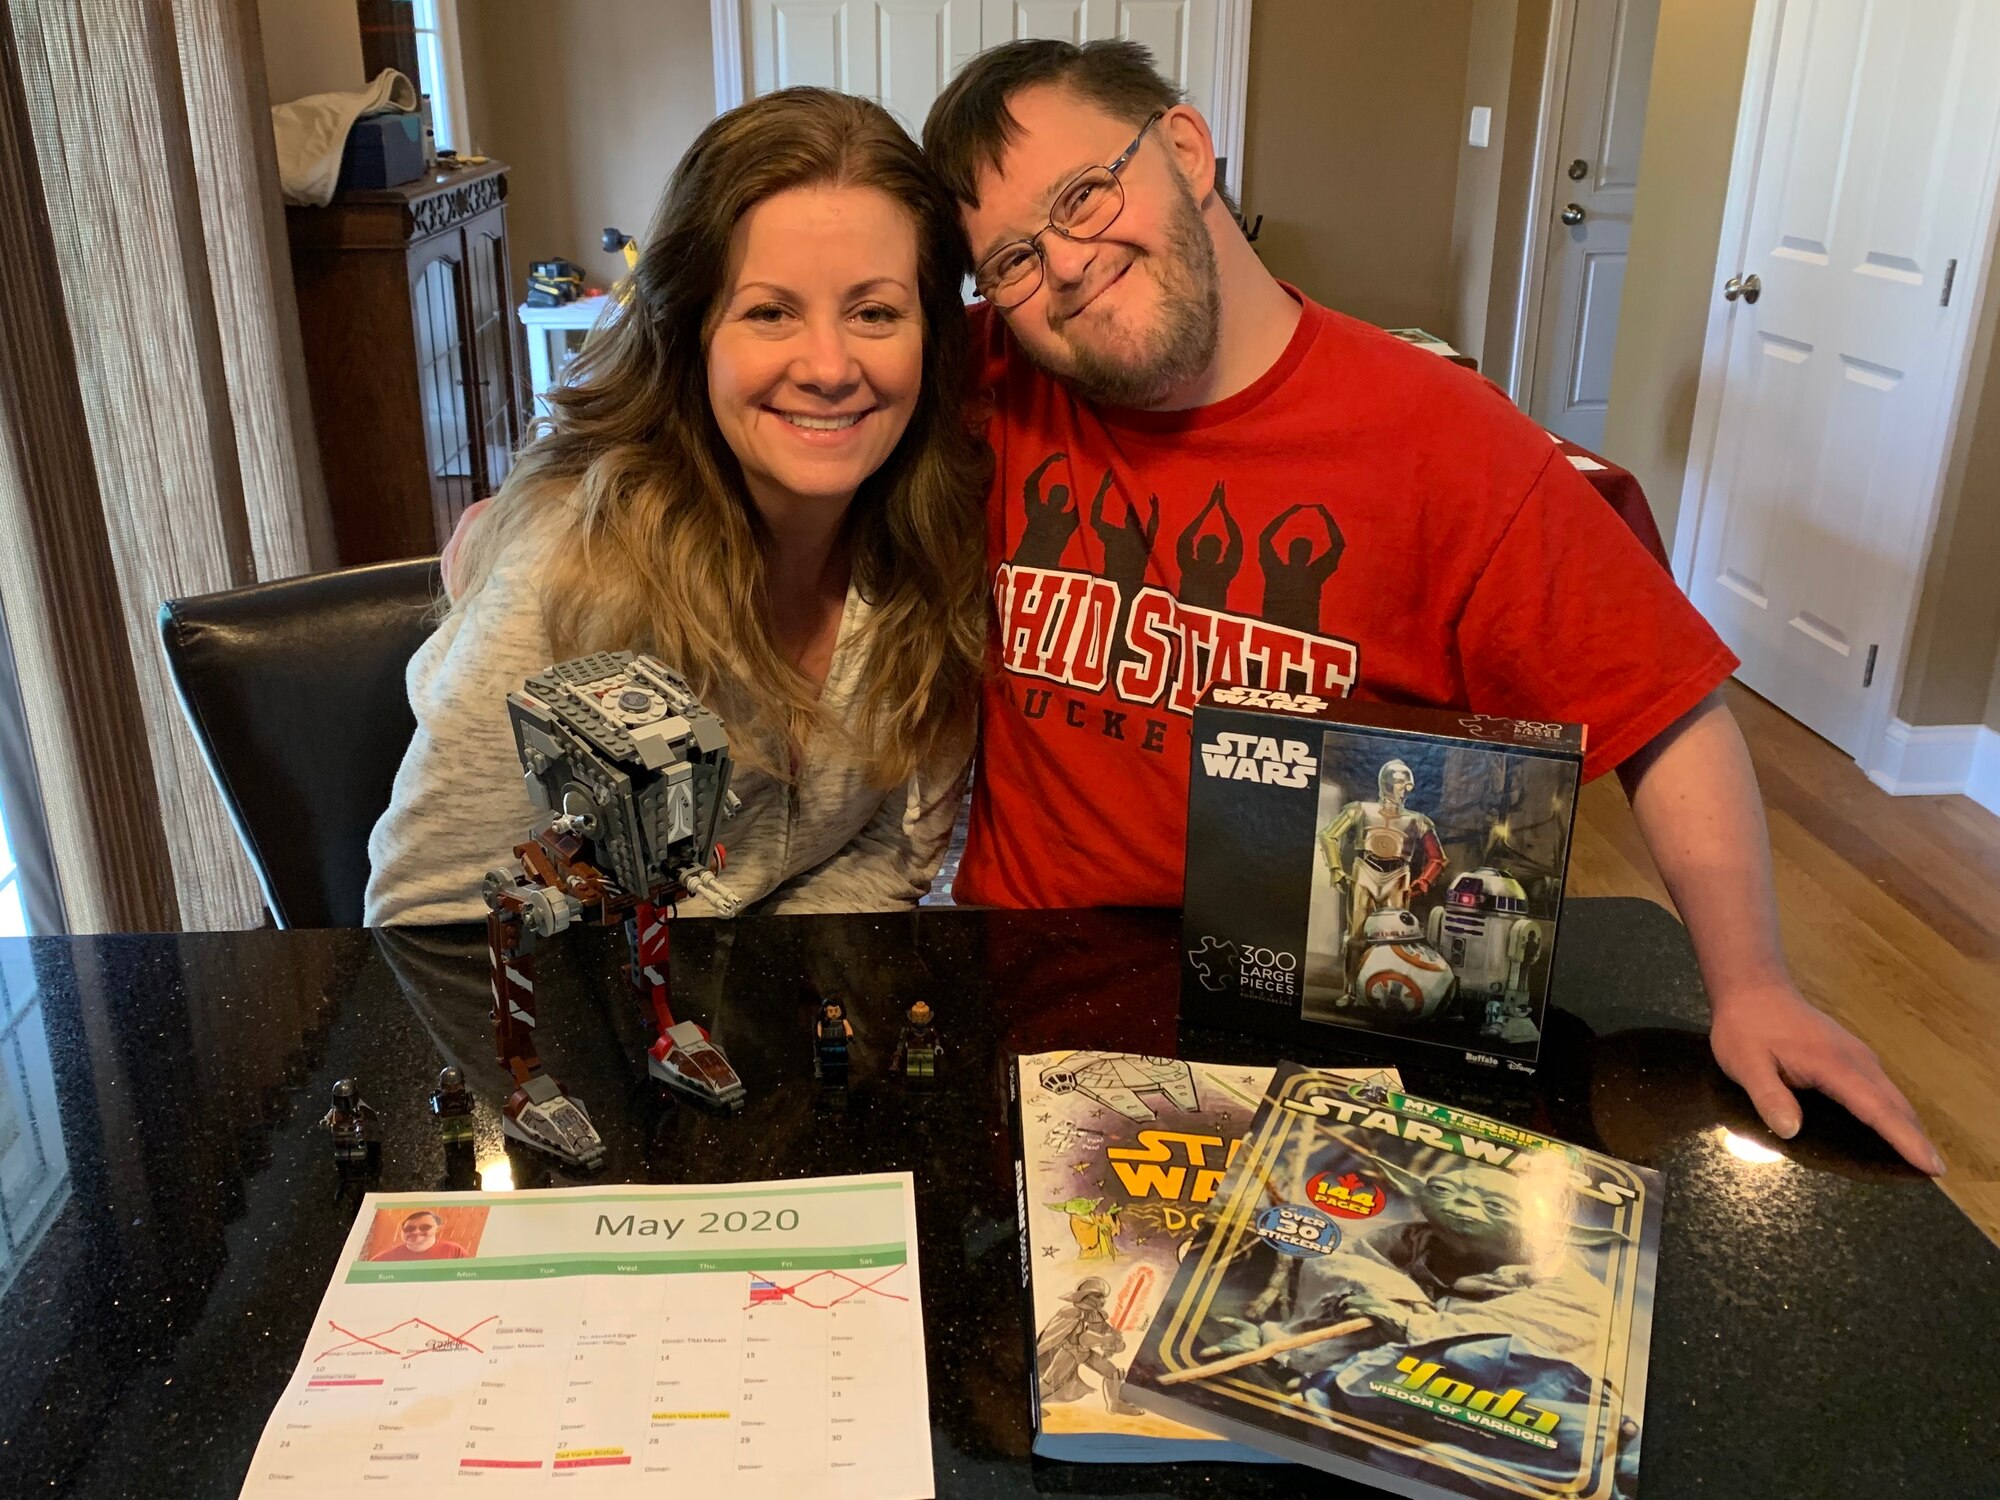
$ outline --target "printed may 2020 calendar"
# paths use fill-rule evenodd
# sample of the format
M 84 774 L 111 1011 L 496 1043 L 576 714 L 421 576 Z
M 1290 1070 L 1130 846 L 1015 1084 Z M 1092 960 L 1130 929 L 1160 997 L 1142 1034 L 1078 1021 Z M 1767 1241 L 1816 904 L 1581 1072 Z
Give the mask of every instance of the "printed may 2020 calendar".
M 260 1441 L 242 1495 L 348 1498 L 371 1481 L 467 1495 L 635 1493 L 930 1497 L 933 1488 L 911 1175 L 904 1173 L 706 1187 L 628 1187 L 449 1195 L 369 1194 L 357 1216 L 299 1364 Z

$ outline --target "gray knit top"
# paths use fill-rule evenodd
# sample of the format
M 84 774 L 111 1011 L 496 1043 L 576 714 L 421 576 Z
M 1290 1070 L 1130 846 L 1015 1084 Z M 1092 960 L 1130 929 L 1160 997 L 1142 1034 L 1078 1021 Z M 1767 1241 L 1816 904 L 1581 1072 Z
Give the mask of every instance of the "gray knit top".
M 523 778 L 505 703 L 507 694 L 555 660 L 544 626 L 537 583 L 545 544 L 529 534 L 510 544 L 468 606 L 451 614 L 411 659 L 405 679 L 418 728 L 395 778 L 390 805 L 371 833 L 364 919 L 372 926 L 484 920 L 481 880 L 488 870 L 511 867 L 513 846 L 529 838 L 537 817 Z M 745 906 L 773 912 L 884 911 L 910 906 L 925 894 L 945 852 L 971 749 L 970 731 L 934 763 L 885 793 L 843 742 L 807 746 L 791 785 L 737 763 L 732 781 L 742 809 L 721 828 L 727 860 L 721 880 Z M 867 668 L 869 604 L 850 586 L 821 700 L 837 716 L 854 699 Z M 707 902 L 692 896 L 678 907 L 685 914 L 713 914 Z

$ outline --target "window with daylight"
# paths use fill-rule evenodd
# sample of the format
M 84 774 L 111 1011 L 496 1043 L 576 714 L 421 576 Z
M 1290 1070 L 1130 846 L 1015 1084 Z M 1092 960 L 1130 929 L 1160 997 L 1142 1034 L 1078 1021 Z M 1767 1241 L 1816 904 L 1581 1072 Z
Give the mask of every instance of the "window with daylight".
M 441 0 L 413 0 L 413 30 L 416 43 L 420 90 L 430 96 L 436 148 L 440 152 L 456 152 L 459 148 L 451 126 L 455 104 L 445 63 L 445 48 L 439 12 Z
M 455 51 L 457 40 L 454 0 L 356 0 L 365 75 L 372 79 L 384 68 L 394 68 L 413 80 L 421 93 L 429 96 L 436 147 L 442 153 L 469 149 L 469 142 L 459 139 L 465 132 Z
M 4 812 L 0 810 L 0 937 L 23 937 L 29 935 L 18 865 L 7 831 Z

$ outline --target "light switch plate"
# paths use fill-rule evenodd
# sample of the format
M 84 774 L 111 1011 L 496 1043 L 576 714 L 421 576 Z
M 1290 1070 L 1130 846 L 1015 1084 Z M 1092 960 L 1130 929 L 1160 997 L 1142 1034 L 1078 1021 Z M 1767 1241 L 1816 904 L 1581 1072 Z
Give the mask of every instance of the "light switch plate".
M 1489 146 L 1490 140 L 1492 109 L 1488 106 L 1474 106 L 1471 111 L 1469 142 L 1473 147 L 1484 148 Z

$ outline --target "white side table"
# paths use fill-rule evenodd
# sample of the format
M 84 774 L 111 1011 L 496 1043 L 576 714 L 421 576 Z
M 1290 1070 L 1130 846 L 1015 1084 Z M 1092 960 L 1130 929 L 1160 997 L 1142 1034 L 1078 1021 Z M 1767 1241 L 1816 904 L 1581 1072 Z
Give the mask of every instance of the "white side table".
M 517 307 L 517 316 L 526 331 L 530 385 L 534 397 L 536 417 L 550 415 L 545 393 L 553 386 L 590 331 L 614 300 L 602 293 L 556 307 L 536 307 L 523 303 Z

